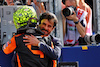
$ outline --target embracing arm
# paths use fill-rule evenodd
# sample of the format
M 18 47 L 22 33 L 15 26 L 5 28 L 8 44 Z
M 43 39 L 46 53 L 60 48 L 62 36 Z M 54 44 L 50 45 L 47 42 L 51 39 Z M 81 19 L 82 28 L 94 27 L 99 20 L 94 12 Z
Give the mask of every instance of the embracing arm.
M 29 42 L 24 45 L 28 45 L 31 44 L 33 46 L 38 46 L 41 51 L 45 54 L 52 59 L 58 59 L 60 57 L 61 53 L 61 51 L 62 45 L 60 40 L 56 38 L 53 38 L 52 40 L 54 47 L 55 48 L 53 48 L 47 44 L 43 42 L 40 42 L 35 36 L 31 35 L 32 36 L 26 35 L 24 35 L 26 36 L 22 38 L 26 39 L 28 40 L 22 40 L 25 42 Z
M 59 58 L 61 54 L 61 50 L 62 46 L 61 41 L 57 39 L 53 39 L 54 48 L 53 48 L 50 46 L 42 42 L 40 42 L 40 47 L 39 47 L 42 52 L 46 54 L 46 55 L 52 59 L 58 59 Z

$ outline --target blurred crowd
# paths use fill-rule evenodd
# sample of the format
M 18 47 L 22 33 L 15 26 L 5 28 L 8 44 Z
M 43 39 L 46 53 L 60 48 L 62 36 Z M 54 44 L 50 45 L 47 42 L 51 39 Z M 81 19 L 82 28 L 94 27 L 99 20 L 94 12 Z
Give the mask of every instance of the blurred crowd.
M 63 9 L 67 8 L 67 7 L 69 7 L 69 6 L 74 6 L 76 9 L 79 9 L 79 8 L 82 9 L 85 12 L 87 13 L 86 16 L 84 14 L 85 18 L 81 18 L 81 17 L 79 17 L 80 15 L 82 15 L 82 13 L 80 13 L 79 15 L 76 15 L 76 16 L 75 15 L 73 19 L 70 19 L 67 17 L 64 18 L 63 16 L 62 19 L 63 20 L 62 23 L 63 23 L 63 37 L 64 37 L 64 43 L 73 45 L 73 44 L 79 44 L 85 42 L 83 41 L 83 38 L 85 35 L 88 35 L 91 36 L 92 35 L 92 10 L 91 7 L 85 2 L 86 0 L 61 0 L 61 7 L 63 11 Z M 13 5 L 29 5 L 29 6 L 33 6 L 33 7 L 36 11 L 37 12 L 37 15 L 39 17 L 41 13 L 45 12 L 46 10 L 44 5 L 46 4 L 44 2 L 37 2 L 37 0 L 0 0 L 0 3 L 1 5 L 8 5 L 8 6 L 13 6 Z M 68 35 L 68 30 L 69 28 L 73 28 L 73 27 L 69 27 L 68 24 L 72 26 L 76 26 L 74 27 L 75 28 L 75 31 L 73 30 L 73 32 L 75 32 L 75 34 L 72 36 L 71 33 L 70 33 L 70 35 Z M 69 20 L 73 20 L 74 22 L 80 22 L 81 24 L 78 26 L 78 24 L 74 24 L 72 23 L 72 24 L 68 23 L 66 24 L 66 22 L 65 19 L 69 19 L 67 22 L 69 22 Z M 75 17 L 78 18 L 78 20 L 76 19 L 76 20 L 74 19 Z M 74 1 L 76 5 L 74 6 Z M 78 40 L 81 42 L 79 43 Z M 73 41 L 73 42 L 70 42 L 70 41 Z M 76 17 L 76 16 L 78 16 L 78 17 Z M 77 38 L 76 36 L 78 36 Z M 79 35 L 76 35 L 79 34 Z M 78 28 L 78 27 L 80 27 Z M 68 28 L 66 29 L 66 28 Z M 69 31 L 70 32 L 70 30 Z M 67 34 L 66 33 L 67 32 Z M 72 33 L 72 34 L 74 34 Z M 76 33 L 78 33 L 76 34 Z M 66 39 L 68 39 L 66 40 Z M 77 4 L 76 3 L 77 3 Z M 78 11 L 79 12 L 79 11 Z M 72 18 L 72 17 L 71 17 Z M 81 18 L 81 19 L 80 19 Z M 82 19 L 82 20 L 81 19 Z M 74 20 L 75 20 L 75 21 Z M 76 20 L 77 20 L 77 21 Z M 81 21 L 80 21 L 81 20 Z M 71 21 L 70 22 L 71 22 Z M 82 28 L 81 28 L 82 27 Z M 83 29 L 83 30 L 82 30 Z M 72 32 L 72 31 L 71 32 Z M 68 36 L 67 35 L 68 35 Z M 80 36 L 79 36 L 80 35 Z M 71 38 L 70 38 L 71 37 Z M 82 38 L 81 37 L 82 37 Z M 73 39 L 74 38 L 74 39 Z M 68 41 L 68 42 L 67 42 Z

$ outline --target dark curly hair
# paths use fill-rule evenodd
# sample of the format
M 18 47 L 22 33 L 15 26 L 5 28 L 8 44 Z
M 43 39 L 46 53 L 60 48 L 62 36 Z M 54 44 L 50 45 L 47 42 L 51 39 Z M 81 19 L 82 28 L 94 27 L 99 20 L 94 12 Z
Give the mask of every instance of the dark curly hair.
M 62 3 L 65 4 L 65 0 L 62 0 Z
M 58 20 L 56 16 L 54 16 L 56 15 L 48 11 L 43 13 L 42 13 L 39 18 L 39 24 L 41 24 L 41 20 L 46 19 L 50 20 L 48 21 L 53 20 L 54 24 L 54 28 L 58 22 Z

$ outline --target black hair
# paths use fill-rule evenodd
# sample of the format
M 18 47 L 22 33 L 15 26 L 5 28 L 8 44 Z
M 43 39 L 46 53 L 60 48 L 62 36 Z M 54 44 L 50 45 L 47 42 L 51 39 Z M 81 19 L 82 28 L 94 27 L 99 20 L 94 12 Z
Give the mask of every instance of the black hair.
M 65 4 L 65 0 L 62 0 L 62 3 Z
M 43 13 L 42 13 L 39 18 L 39 24 L 41 24 L 41 20 L 45 19 L 52 20 L 53 19 L 54 24 L 54 28 L 58 22 L 58 20 L 54 14 L 48 11 Z

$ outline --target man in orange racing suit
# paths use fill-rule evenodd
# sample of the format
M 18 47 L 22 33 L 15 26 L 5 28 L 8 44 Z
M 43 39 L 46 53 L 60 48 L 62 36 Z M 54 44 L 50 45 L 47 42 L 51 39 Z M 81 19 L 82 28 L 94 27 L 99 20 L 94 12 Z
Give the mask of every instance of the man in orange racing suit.
M 39 30 L 35 29 L 32 28 L 35 27 L 35 26 L 37 22 L 36 17 L 37 19 L 36 13 L 34 9 L 26 6 L 21 6 L 23 7 L 19 7 L 15 13 L 14 11 L 13 18 L 13 19 L 15 26 L 17 30 L 17 34 L 10 39 L 12 40 L 8 41 L 5 45 L 4 43 L 3 49 L 4 53 L 7 54 L 8 54 L 14 51 L 15 49 L 17 56 L 18 67 L 56 67 L 55 63 L 56 63 L 55 59 L 56 60 L 60 57 L 62 45 L 61 46 L 61 41 L 57 38 L 50 35 L 50 34 L 54 29 L 56 25 L 57 21 L 58 22 L 56 17 L 53 13 L 47 12 L 43 13 L 40 17 L 40 23 L 38 27 Z

